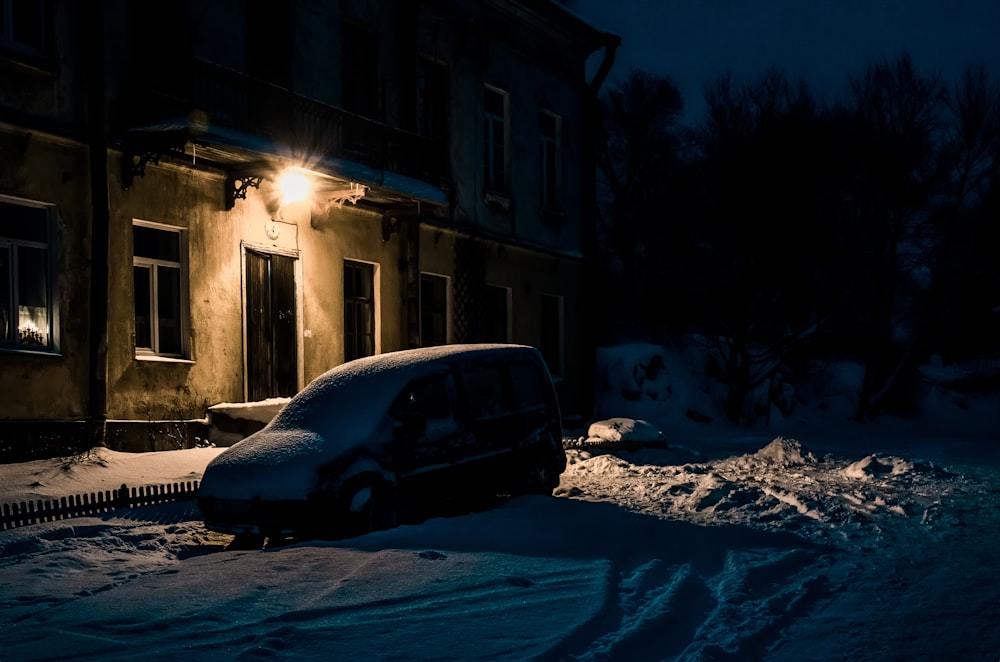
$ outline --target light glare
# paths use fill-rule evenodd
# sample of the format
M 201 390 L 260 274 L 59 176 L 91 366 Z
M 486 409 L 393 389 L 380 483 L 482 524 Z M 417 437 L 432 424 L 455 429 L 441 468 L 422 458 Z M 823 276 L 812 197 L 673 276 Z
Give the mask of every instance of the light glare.
M 309 181 L 303 173 L 295 172 L 286 172 L 281 178 L 279 182 L 279 187 L 282 194 L 282 206 L 308 199 L 310 185 Z

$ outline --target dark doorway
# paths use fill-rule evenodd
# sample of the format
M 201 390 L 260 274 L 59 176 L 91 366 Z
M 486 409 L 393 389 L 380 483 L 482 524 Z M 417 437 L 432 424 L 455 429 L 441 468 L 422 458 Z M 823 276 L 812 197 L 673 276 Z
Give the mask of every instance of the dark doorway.
M 286 397 L 294 395 L 298 390 L 297 367 L 297 330 L 294 275 L 295 258 L 282 255 L 259 252 L 247 249 L 246 254 L 246 289 L 247 401 L 258 401 L 273 397 Z

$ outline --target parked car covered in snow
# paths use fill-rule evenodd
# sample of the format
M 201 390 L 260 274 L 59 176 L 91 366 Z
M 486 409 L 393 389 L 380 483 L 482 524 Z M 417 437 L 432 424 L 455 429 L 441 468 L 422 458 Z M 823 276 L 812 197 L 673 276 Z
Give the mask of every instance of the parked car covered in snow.
M 553 492 L 567 463 L 562 444 L 559 406 L 547 367 L 535 348 L 516 345 L 451 345 L 382 354 L 345 363 L 321 375 L 294 397 L 266 427 L 225 450 L 207 466 L 199 490 L 198 502 L 210 530 L 263 536 L 305 535 L 343 536 L 393 526 L 399 519 L 430 512 L 441 506 L 471 504 L 496 495 Z

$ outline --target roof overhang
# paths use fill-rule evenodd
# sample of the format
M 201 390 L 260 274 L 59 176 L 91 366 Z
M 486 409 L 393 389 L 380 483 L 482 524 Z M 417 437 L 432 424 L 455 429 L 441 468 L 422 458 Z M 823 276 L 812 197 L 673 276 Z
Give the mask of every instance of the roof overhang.
M 167 158 L 185 161 L 223 171 L 226 175 L 225 206 L 231 210 L 236 200 L 245 198 L 249 188 L 258 188 L 263 179 L 276 180 L 287 168 L 296 168 L 307 172 L 312 176 L 318 203 L 341 206 L 346 202 L 383 215 L 400 214 L 416 209 L 421 203 L 437 206 L 448 205 L 447 195 L 440 188 L 417 178 L 376 168 L 341 157 L 308 154 L 265 137 L 240 132 L 195 118 L 172 118 L 128 130 L 122 141 L 123 158 L 122 187 L 127 190 L 133 186 L 136 177 L 143 177 L 146 166 Z

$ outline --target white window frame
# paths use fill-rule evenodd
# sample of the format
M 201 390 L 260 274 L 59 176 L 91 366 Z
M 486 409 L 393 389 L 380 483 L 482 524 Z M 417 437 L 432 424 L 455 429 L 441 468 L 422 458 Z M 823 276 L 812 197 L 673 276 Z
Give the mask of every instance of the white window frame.
M 136 359 L 154 360 L 158 359 L 173 360 L 185 360 L 189 355 L 189 311 L 188 252 L 188 230 L 181 227 L 137 219 L 133 219 L 132 225 L 177 234 L 179 243 L 179 261 L 168 260 L 136 256 L 133 245 L 133 267 L 150 268 L 150 333 L 151 347 L 143 347 L 135 346 Z M 179 330 L 181 347 L 178 353 L 159 352 L 159 326 L 158 301 L 159 283 L 158 270 L 160 266 L 177 268 L 179 272 Z M 133 325 L 135 324 L 134 305 L 133 306 Z M 133 343 L 137 342 L 133 329 Z
M 343 271 L 344 265 L 349 262 L 371 265 L 373 269 L 372 278 L 373 284 L 374 346 L 374 355 L 382 354 L 382 343 L 381 336 L 382 322 L 381 299 L 381 268 L 378 262 L 350 257 L 344 257 L 341 266 L 341 274 Z M 343 324 L 343 318 L 346 302 L 344 298 L 345 289 L 343 280 L 341 280 L 340 287 L 341 306 L 340 310 L 341 324 Z M 346 330 L 341 325 L 341 331 L 346 334 Z M 346 343 L 344 349 L 346 355 Z
M 44 242 L 0 236 L 0 247 L 8 249 L 10 258 L 10 288 L 7 296 L 10 306 L 11 317 L 6 324 L 18 326 L 11 329 L 11 341 L 0 337 L 0 350 L 7 351 L 53 354 L 57 354 L 59 347 L 59 314 L 55 242 L 56 220 L 56 207 L 52 204 L 10 196 L 0 195 L 0 200 L 7 204 L 44 210 L 46 218 L 46 238 Z M 46 313 L 48 325 L 44 331 L 47 340 L 44 344 L 24 343 L 20 341 L 20 306 L 18 300 L 20 290 L 19 281 L 18 252 L 20 248 L 30 248 L 46 250 Z
M 484 159 L 483 164 L 484 169 L 483 178 L 487 191 L 500 193 L 507 193 L 510 185 L 510 140 L 510 93 L 500 88 L 487 84 L 484 86 L 483 105 L 484 133 L 483 138 Z M 502 159 L 503 165 L 502 181 L 497 182 L 498 177 L 493 168 L 496 161 L 494 157 L 498 144 L 495 138 L 496 129 L 498 124 L 503 128 L 503 141 L 498 145 L 503 151 Z M 497 94 L 502 98 L 502 116 L 487 111 L 486 94 Z

